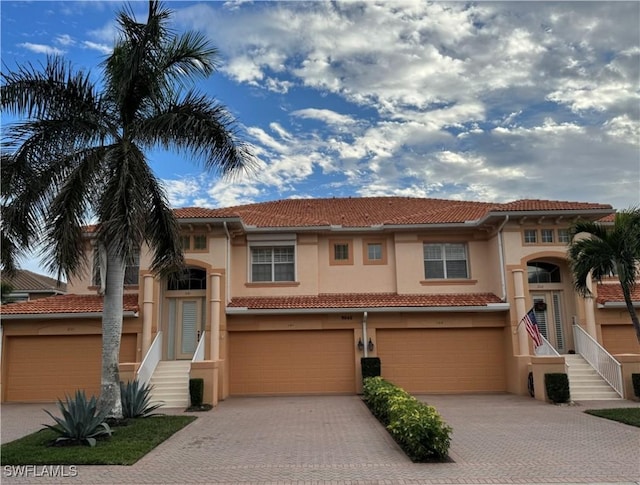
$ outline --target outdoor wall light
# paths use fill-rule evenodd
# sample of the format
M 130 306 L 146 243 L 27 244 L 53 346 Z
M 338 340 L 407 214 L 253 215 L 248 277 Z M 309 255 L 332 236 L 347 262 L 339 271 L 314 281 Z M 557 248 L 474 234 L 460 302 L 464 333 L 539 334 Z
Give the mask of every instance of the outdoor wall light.
M 363 351 L 364 349 L 364 343 L 363 343 L 361 338 L 359 338 L 357 345 L 357 347 L 359 351 Z
M 372 338 L 369 338 L 368 345 L 368 351 L 373 351 L 375 346 L 371 339 Z

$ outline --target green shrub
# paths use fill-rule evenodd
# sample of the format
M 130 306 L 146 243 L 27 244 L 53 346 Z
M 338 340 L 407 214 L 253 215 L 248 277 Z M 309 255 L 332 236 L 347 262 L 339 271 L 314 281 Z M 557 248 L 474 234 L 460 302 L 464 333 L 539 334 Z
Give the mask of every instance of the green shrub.
M 381 375 L 381 362 L 379 357 L 362 357 L 361 362 L 362 378 L 364 379 L 370 377 L 377 377 Z
M 120 382 L 122 411 L 123 413 L 123 418 L 143 418 L 157 415 L 154 411 L 161 407 L 164 402 L 150 403 L 152 386 L 148 384 L 144 385 L 140 385 L 139 381 L 134 380 L 126 383 Z
M 640 373 L 634 373 L 631 375 L 634 394 L 636 397 L 640 398 Z
M 545 388 L 549 399 L 554 403 L 567 403 L 570 399 L 569 381 L 566 373 L 549 373 L 545 375 Z
M 109 426 L 105 421 L 106 416 L 106 412 L 100 413 L 97 412 L 97 402 L 94 396 L 87 400 L 85 392 L 78 390 L 75 395 L 75 400 L 65 395 L 66 405 L 58 398 L 58 407 L 62 415 L 62 419 L 52 415 L 49 411 L 45 411 L 56 423 L 56 425 L 43 425 L 47 428 L 52 430 L 60 436 L 55 441 L 56 445 L 65 443 L 74 444 L 81 444 L 86 443 L 93 448 L 96 444 L 96 438 L 104 436 L 111 436 L 111 430 Z
M 373 415 L 383 423 L 391 435 L 411 460 L 415 462 L 432 461 L 442 461 L 446 459 L 450 445 L 450 436 L 452 429 L 442 419 L 433 407 L 420 402 L 405 391 L 380 377 L 365 378 L 363 388 L 365 400 Z
M 189 389 L 191 402 L 191 406 L 200 406 L 203 404 L 204 386 L 204 379 L 200 378 L 193 378 L 189 380 Z

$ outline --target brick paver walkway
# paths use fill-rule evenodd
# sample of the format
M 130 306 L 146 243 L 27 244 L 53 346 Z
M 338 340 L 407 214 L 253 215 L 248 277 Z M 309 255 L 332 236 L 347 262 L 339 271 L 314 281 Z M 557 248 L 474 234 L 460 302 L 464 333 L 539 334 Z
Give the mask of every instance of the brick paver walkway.
M 441 484 L 636 483 L 640 482 L 640 429 L 586 415 L 584 409 L 607 405 L 552 406 L 528 398 L 509 395 L 481 396 L 426 396 L 422 398 L 438 409 L 454 430 L 450 456 L 455 462 L 440 464 L 414 464 L 409 461 L 357 396 L 256 398 L 230 398 L 212 412 L 197 414 L 199 419 L 158 447 L 133 466 L 79 466 L 77 477 L 53 479 L 9 477 L 3 468 L 2 483 L 139 484 L 177 483 L 246 484 L 250 483 L 269 484 Z M 16 428 L 14 423 L 23 422 L 27 431 L 45 421 L 41 410 L 30 405 L 2 405 L 3 443 L 5 431 Z M 640 406 L 625 400 L 623 406 Z

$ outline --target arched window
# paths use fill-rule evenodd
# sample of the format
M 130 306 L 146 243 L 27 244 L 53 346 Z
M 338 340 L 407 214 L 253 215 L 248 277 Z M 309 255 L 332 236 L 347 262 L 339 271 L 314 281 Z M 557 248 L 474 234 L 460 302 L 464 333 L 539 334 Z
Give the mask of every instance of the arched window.
M 527 264 L 528 278 L 528 282 L 533 284 L 540 283 L 560 283 L 561 281 L 560 268 L 556 265 L 550 263 L 540 262 L 531 262 Z
M 170 277 L 168 281 L 167 290 L 173 291 L 178 290 L 184 291 L 185 290 L 202 290 L 206 289 L 206 271 L 198 268 L 187 268 L 182 274 L 176 277 Z

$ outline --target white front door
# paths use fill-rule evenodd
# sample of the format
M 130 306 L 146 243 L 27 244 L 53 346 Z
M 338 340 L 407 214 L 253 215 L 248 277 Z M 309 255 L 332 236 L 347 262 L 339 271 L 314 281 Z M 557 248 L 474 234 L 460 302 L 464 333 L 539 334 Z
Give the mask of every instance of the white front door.
M 202 299 L 195 298 L 193 299 L 179 299 L 177 307 L 178 312 L 176 322 L 176 350 L 175 348 L 176 359 L 191 359 L 195 351 L 201 327 L 201 321 Z
M 562 301 L 562 292 L 558 291 L 545 291 L 531 294 L 535 314 L 539 329 L 541 333 L 559 353 L 567 353 L 567 334 L 565 326 L 565 322 L 564 309 Z

